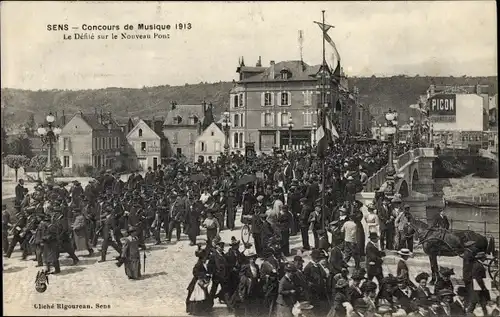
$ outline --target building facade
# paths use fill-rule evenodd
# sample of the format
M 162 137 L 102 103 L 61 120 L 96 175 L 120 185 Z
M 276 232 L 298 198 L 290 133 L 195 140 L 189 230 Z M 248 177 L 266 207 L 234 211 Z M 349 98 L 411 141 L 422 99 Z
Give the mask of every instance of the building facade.
M 70 119 L 62 129 L 58 142 L 58 149 L 57 154 L 61 161 L 64 174 L 73 174 L 76 167 L 91 166 L 96 169 L 105 168 L 116 168 L 121 162 L 121 157 L 124 147 L 124 137 L 120 128 L 109 113 L 105 114 L 84 114 L 80 111 Z
M 260 59 L 255 67 L 247 67 L 242 60 L 237 70 L 239 78 L 230 92 L 229 112 L 231 125 L 229 142 L 231 152 L 240 151 L 244 154 L 245 142 L 254 142 L 256 152 L 270 152 L 275 147 L 289 147 L 289 123 L 293 122 L 292 137 L 292 146 L 310 144 L 313 124 L 317 122 L 317 109 L 319 100 L 318 87 L 318 74 L 321 65 L 310 66 L 301 61 L 285 61 L 277 63 L 271 61 L 269 67 L 261 67 Z M 333 88 L 334 82 L 329 79 L 329 89 Z
M 470 147 L 485 147 L 488 143 L 488 135 L 482 132 L 488 131 L 490 118 L 489 112 L 491 99 L 488 93 L 489 87 L 484 85 L 468 86 L 447 86 L 431 85 L 427 92 L 427 105 L 429 120 L 432 125 L 432 137 L 435 144 L 439 144 L 443 147 L 465 148 Z
M 194 145 L 197 138 L 200 134 L 206 108 L 206 104 L 192 105 L 179 105 L 172 103 L 171 108 L 167 115 L 163 124 L 163 133 L 167 140 L 166 149 L 166 156 L 169 157 L 178 155 L 182 155 L 190 160 L 194 160 Z
M 198 137 L 195 142 L 194 159 L 196 161 L 209 161 L 210 159 L 215 162 L 220 155 L 224 152 L 225 136 L 221 125 L 214 122 L 207 127 Z
M 128 165 L 131 169 L 137 169 L 141 171 L 146 171 L 150 167 L 155 170 L 159 164 L 160 166 L 162 158 L 166 153 L 166 138 L 164 138 L 161 129 L 163 124 L 163 120 L 159 121 L 152 120 L 146 121 L 141 119 L 131 131 L 126 136 L 127 143 Z M 154 130 L 155 122 L 159 123 L 159 129 L 158 133 Z

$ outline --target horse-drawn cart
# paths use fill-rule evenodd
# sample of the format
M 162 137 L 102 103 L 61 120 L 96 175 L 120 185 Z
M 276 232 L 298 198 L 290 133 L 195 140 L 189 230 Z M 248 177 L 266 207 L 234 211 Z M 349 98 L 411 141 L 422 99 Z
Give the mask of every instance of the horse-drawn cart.
M 497 289 L 499 292 L 500 290 L 500 273 L 499 264 L 498 253 L 496 252 L 490 257 L 488 257 L 484 264 L 487 267 L 488 273 L 492 281 L 491 285 Z

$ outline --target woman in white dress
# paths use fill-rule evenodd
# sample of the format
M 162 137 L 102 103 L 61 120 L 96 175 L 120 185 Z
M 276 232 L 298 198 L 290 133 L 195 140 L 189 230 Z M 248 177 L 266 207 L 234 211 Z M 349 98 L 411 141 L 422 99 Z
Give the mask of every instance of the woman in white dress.
M 371 203 L 367 205 L 368 212 L 369 213 L 364 216 L 366 224 L 367 224 L 367 237 L 372 232 L 378 233 L 376 234 L 380 236 L 380 224 L 378 215 L 375 212 L 376 210 L 373 204 L 372 205 Z

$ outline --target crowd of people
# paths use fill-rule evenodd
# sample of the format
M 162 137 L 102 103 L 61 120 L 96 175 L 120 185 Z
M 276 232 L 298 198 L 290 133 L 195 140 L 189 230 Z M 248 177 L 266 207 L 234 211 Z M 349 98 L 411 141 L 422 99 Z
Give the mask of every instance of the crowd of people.
M 238 316 L 259 316 L 265 314 L 276 314 L 280 317 L 312 313 L 316 316 L 369 316 L 393 314 L 423 316 L 446 315 L 464 315 L 471 312 L 479 302 L 486 312 L 485 295 L 474 297 L 468 286 L 455 289 L 450 280 L 453 271 L 443 267 L 432 294 L 427 287 L 429 274 L 423 273 L 415 277 L 416 285 L 410 279 L 406 260 L 413 251 L 412 219 L 410 208 L 396 195 L 390 198 L 382 192 L 378 192 L 366 215 L 361 211 L 362 204 L 354 198 L 369 177 L 387 163 L 388 149 L 386 144 L 341 143 L 331 147 L 326 158 L 322 161 L 306 149 L 295 152 L 263 155 L 248 159 L 238 153 L 214 161 L 191 163 L 181 160 L 172 160 L 142 175 L 136 170 L 124 183 L 118 174 L 109 170 L 98 175 L 84 187 L 76 180 L 68 191 L 63 184 L 50 185 L 39 183 L 31 194 L 27 192 L 21 179 L 16 189 L 15 214 L 9 212 L 4 204 L 2 215 L 2 243 L 5 257 L 10 257 L 17 244 L 21 246 L 23 259 L 34 253 L 38 266 L 45 267 L 46 273 L 60 273 L 59 256 L 66 252 L 76 266 L 80 258 L 74 252 L 86 250 L 90 256 L 100 241 L 101 262 L 106 261 L 107 249 L 111 246 L 116 252 L 116 266 L 124 266 L 128 279 L 141 279 L 140 249 L 146 249 L 146 240 L 151 239 L 157 244 L 171 241 L 175 229 L 176 242 L 187 236 L 198 258 L 188 290 L 185 307 L 190 314 L 208 314 L 217 298 Z M 223 230 L 235 230 L 238 206 L 241 210 L 240 221 L 251 225 L 252 243 L 242 243 L 233 235 L 227 251 L 219 233 Z M 396 275 L 384 275 L 382 268 L 385 251 L 395 249 L 401 257 Z M 310 253 L 311 260 L 306 264 L 302 256 L 296 255 L 291 262 L 285 258 L 291 255 L 290 237 L 300 234 L 302 241 L 301 254 Z M 485 276 L 479 261 L 483 255 L 471 251 L 471 280 L 481 283 Z M 197 240 L 205 230 L 206 245 L 197 244 Z M 394 148 L 396 155 L 409 150 L 402 145 Z M 445 227 L 446 223 L 443 216 L 437 225 Z M 310 231 L 313 235 L 312 247 L 309 239 Z M 350 267 L 349 262 L 352 257 L 354 264 Z

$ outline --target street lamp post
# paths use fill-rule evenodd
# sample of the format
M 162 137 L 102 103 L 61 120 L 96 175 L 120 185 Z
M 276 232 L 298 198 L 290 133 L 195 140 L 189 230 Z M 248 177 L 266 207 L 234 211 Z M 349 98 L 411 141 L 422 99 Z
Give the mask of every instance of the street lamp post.
M 315 121 L 312 126 L 312 135 L 313 133 L 312 143 L 311 147 L 314 147 L 316 144 L 316 139 L 317 125 Z
M 411 148 L 413 148 L 418 145 L 415 144 L 415 130 L 414 132 L 415 121 L 413 117 L 411 117 L 409 118 L 410 134 L 410 144 Z
M 44 145 L 47 145 L 48 151 L 47 159 L 47 163 L 45 169 L 46 182 L 49 184 L 53 184 L 54 180 L 52 171 L 53 149 L 53 144 L 57 141 L 62 130 L 58 127 L 54 126 L 55 117 L 50 112 L 46 117 L 46 123 L 41 125 L 37 131 Z
M 385 114 L 385 118 L 387 122 L 387 126 L 385 130 L 388 137 L 388 147 L 389 145 L 388 154 L 388 161 L 386 171 L 386 184 L 387 182 L 386 194 L 391 197 L 394 193 L 394 178 L 396 171 L 394 165 L 394 144 L 395 138 L 397 131 L 397 122 L 396 120 L 398 115 L 397 112 L 390 110 Z
M 291 115 L 289 118 L 288 124 L 289 134 L 288 143 L 289 151 L 293 150 L 292 149 L 292 130 L 294 125 L 293 122 Z
M 225 111 L 223 115 L 224 115 L 223 121 L 222 123 L 225 135 L 225 139 L 224 150 L 226 157 L 229 157 L 229 140 L 230 120 L 230 115 L 228 111 Z

